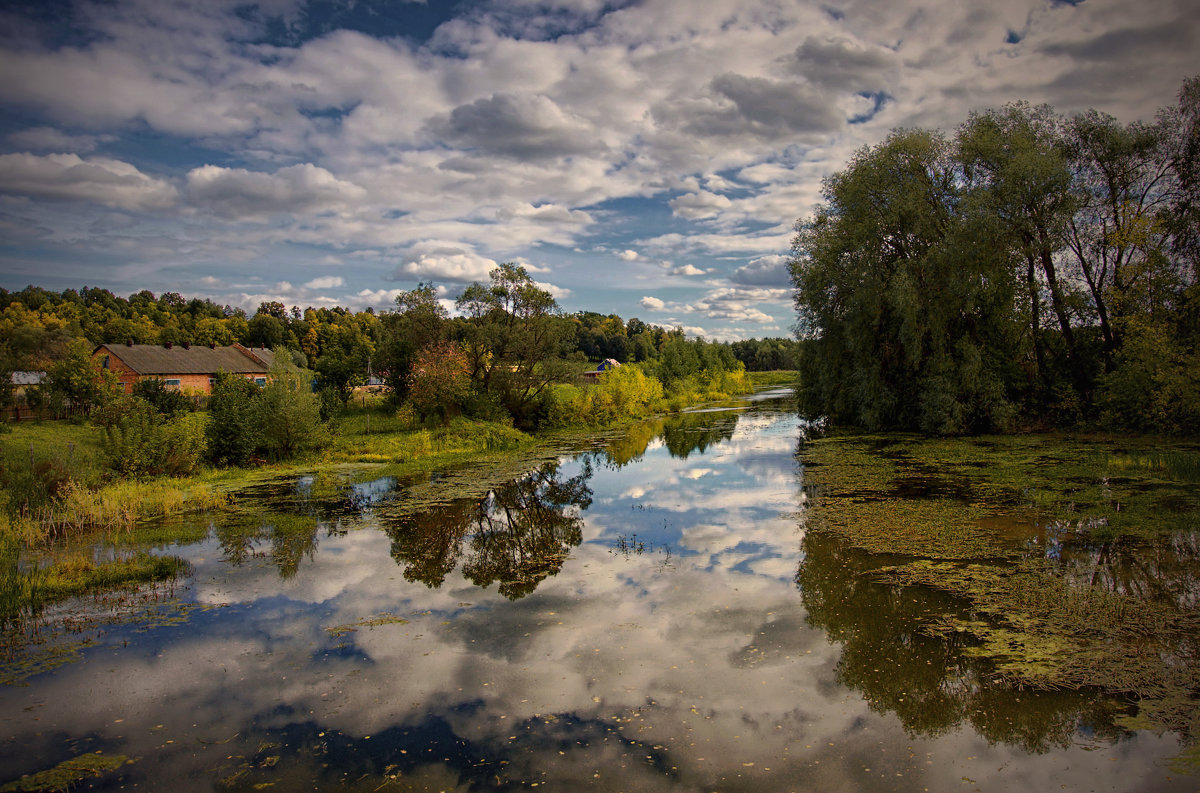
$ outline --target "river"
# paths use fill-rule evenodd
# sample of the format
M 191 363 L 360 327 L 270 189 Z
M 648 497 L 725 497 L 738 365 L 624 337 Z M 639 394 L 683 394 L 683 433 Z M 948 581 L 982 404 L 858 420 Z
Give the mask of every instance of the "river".
M 803 428 L 781 390 L 733 405 L 644 424 L 604 446 L 544 464 L 487 494 L 404 511 L 409 485 L 387 478 L 351 483 L 304 477 L 243 493 L 240 509 L 198 529 L 199 542 L 158 546 L 190 562 L 190 577 L 139 596 L 64 607 L 109 615 L 60 640 L 66 662 L 0 689 L 0 783 L 86 753 L 127 758 L 125 764 L 72 789 L 211 790 L 998 791 L 1195 791 L 1197 778 L 1177 775 L 1167 763 L 1182 750 L 1175 734 L 1104 728 L 1104 700 L 1084 693 L 991 689 L 967 668 L 955 639 L 920 635 L 909 620 L 926 606 L 919 596 L 863 578 L 863 558 L 830 535 L 806 536 L 804 473 L 796 453 Z

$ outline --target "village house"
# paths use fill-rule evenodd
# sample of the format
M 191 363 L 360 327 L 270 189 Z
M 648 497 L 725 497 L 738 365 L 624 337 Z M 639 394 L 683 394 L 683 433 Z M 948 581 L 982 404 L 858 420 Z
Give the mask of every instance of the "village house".
M 241 375 L 261 385 L 266 383 L 267 375 L 274 360 L 273 352 L 264 348 L 252 349 L 236 343 L 230 346 L 177 344 L 153 345 L 125 343 L 127 344 L 102 344 L 92 353 L 92 362 L 100 369 L 116 372 L 123 391 L 131 394 L 134 384 L 140 380 L 153 378 L 163 380 L 167 388 L 198 394 L 210 394 L 218 371 Z

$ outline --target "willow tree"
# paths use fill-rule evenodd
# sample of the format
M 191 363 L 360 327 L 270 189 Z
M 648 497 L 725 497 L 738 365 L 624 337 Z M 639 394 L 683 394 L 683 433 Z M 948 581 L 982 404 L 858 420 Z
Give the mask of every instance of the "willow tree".
M 1001 109 L 972 114 L 958 133 L 958 156 L 963 165 L 968 190 L 977 211 L 987 216 L 1001 231 L 1009 248 L 1021 257 L 1027 312 L 1028 330 L 1043 398 L 1066 403 L 1057 385 L 1064 374 L 1075 391 L 1075 410 L 1084 410 L 1090 401 L 1094 371 L 1076 328 L 1083 323 L 1075 308 L 1080 302 L 1072 284 L 1063 271 L 1061 261 L 1067 249 L 1068 227 L 1080 201 L 1072 188 L 1072 172 L 1063 141 L 1063 121 L 1046 105 L 1036 107 L 1016 102 Z M 1051 323 L 1043 323 L 1046 316 L 1054 318 Z
M 923 130 L 894 131 L 882 144 L 858 150 L 846 168 L 823 181 L 823 203 L 812 218 L 798 222 L 791 265 L 802 338 L 800 399 L 803 412 L 872 428 L 912 428 L 941 434 L 1006 427 L 1015 412 L 1006 389 L 1014 359 L 1013 286 L 1008 259 L 988 246 L 989 232 L 962 212 L 961 176 L 951 144 L 939 133 Z

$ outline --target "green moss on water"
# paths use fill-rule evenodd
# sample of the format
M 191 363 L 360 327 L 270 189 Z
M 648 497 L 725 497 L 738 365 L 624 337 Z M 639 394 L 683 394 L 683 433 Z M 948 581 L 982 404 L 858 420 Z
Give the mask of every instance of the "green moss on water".
M 100 777 L 113 772 L 132 761 L 125 755 L 105 755 L 98 753 L 89 753 L 64 761 L 53 768 L 22 777 L 0 787 L 0 793 L 18 792 L 29 793 L 36 791 L 66 791 L 78 783 L 90 778 Z
M 943 439 L 901 434 L 834 435 L 809 441 L 802 449 L 806 485 L 817 497 L 811 512 L 811 526 L 831 528 L 865 550 L 944 559 L 961 559 L 1002 556 L 1012 547 L 1012 537 L 1027 538 L 1040 527 L 1059 526 L 1102 539 L 1122 536 L 1150 538 L 1175 531 L 1200 528 L 1200 489 L 1195 486 L 1194 471 L 1200 468 L 1200 448 L 1177 441 L 1172 449 L 1155 439 L 1076 438 L 1052 435 Z
M 408 620 L 390 612 L 382 612 L 376 615 L 353 622 L 325 628 L 326 632 L 334 638 L 340 638 L 361 628 L 371 628 L 391 624 L 407 624 Z
M 1200 734 L 1200 612 L 1190 605 L 1187 582 L 1195 580 L 1195 555 L 1187 551 L 1200 526 L 1200 450 L 1195 443 L 1142 438 L 1075 437 L 1058 435 L 943 439 L 897 434 L 827 436 L 807 442 L 800 451 L 809 503 L 804 517 L 809 532 L 834 534 L 849 545 L 888 560 L 909 557 L 909 562 L 874 567 L 869 577 L 899 592 L 916 588 L 949 594 L 957 605 L 935 610 L 921 617 L 923 633 L 962 647 L 962 655 L 986 663 L 995 679 L 1017 689 L 1040 691 L 1085 691 L 1130 702 L 1134 711 L 1120 722 L 1123 728 L 1176 732 L 1188 743 Z M 1195 769 L 1195 749 L 1189 749 L 1176 761 L 1180 769 Z M 1066 561 L 1071 549 L 1078 547 L 1076 562 Z

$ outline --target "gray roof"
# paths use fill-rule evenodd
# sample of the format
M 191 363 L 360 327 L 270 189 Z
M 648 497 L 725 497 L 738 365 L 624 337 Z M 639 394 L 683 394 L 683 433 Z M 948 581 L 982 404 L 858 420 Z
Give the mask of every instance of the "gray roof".
M 13 371 L 11 374 L 11 384 L 18 386 L 27 386 L 38 385 L 42 383 L 46 377 L 46 372 L 34 371 Z
M 247 349 L 239 345 L 211 348 L 204 345 L 193 345 L 188 348 L 178 345 L 167 348 L 163 346 L 138 344 L 133 345 L 103 344 L 96 351 L 104 350 L 139 374 L 146 375 L 191 374 L 214 374 L 219 371 L 234 373 L 267 373 L 274 359 L 273 351 L 265 349 Z

